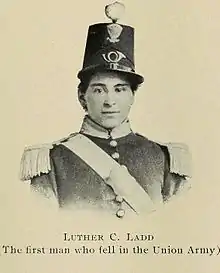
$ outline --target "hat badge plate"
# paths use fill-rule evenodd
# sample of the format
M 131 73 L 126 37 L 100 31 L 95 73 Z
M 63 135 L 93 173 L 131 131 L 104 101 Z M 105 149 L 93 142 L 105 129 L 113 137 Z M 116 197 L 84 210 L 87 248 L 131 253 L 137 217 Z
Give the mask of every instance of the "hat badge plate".
M 109 35 L 109 37 L 107 37 L 107 40 L 112 43 L 116 43 L 120 41 L 120 39 L 118 39 L 120 36 L 123 29 L 124 28 L 120 25 L 115 23 L 116 24 L 112 23 L 114 24 L 111 24 L 107 26 L 107 30 Z

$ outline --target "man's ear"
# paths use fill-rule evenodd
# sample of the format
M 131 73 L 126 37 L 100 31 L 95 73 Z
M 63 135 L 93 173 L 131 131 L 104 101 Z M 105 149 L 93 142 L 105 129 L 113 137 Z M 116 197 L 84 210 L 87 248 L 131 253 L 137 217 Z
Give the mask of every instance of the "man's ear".
M 133 92 L 131 100 L 131 104 L 132 106 L 135 100 L 135 92 Z
M 78 89 L 78 99 L 81 105 L 86 112 L 87 110 L 87 106 L 85 98 L 85 93 L 82 93 L 80 89 Z

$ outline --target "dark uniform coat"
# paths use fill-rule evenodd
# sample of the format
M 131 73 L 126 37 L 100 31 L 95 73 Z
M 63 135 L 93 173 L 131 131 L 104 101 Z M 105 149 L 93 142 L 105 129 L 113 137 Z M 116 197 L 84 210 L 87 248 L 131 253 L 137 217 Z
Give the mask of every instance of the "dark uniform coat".
M 165 144 L 161 144 L 154 142 L 139 134 L 134 133 L 130 128 L 129 121 L 124 122 L 119 128 L 109 131 L 96 124 L 89 117 L 85 117 L 80 133 L 87 137 L 120 164 L 126 166 L 129 173 L 146 192 L 146 197 L 150 197 L 154 204 L 160 204 L 168 201 L 172 196 L 176 195 L 189 186 L 188 178 L 190 177 L 189 162 L 189 155 L 186 145 L 174 143 Z M 81 158 L 71 150 L 64 145 L 73 135 L 52 144 L 27 148 L 24 153 L 21 166 L 21 180 L 31 180 L 31 185 L 33 188 L 47 196 L 53 195 L 58 202 L 60 208 L 68 208 L 103 209 L 115 214 L 120 213 L 123 215 L 130 207 L 118 197 L 112 188 Z M 97 160 L 96 155 L 94 155 L 94 160 Z

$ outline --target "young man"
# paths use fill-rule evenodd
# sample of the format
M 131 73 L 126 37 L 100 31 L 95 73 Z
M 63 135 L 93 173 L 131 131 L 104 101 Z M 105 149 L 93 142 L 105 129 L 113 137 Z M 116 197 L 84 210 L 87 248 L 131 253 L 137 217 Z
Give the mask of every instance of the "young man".
M 190 177 L 188 149 L 184 144 L 161 144 L 153 142 L 142 136 L 133 132 L 128 118 L 139 85 L 144 81 L 143 77 L 135 72 L 134 61 L 134 31 L 132 27 L 117 24 L 118 15 L 117 11 L 124 7 L 118 2 L 106 7 L 106 15 L 113 20 L 111 24 L 97 24 L 89 27 L 84 59 L 83 68 L 78 74 L 80 81 L 78 88 L 78 98 L 86 113 L 80 131 L 52 144 L 29 148 L 25 150 L 22 160 L 21 169 L 21 180 L 31 180 L 31 187 L 46 195 L 55 197 L 60 207 L 66 208 L 101 209 L 109 211 L 119 217 L 123 217 L 128 212 L 143 214 L 152 211 L 157 206 L 167 201 L 183 189 L 188 187 L 188 178 Z

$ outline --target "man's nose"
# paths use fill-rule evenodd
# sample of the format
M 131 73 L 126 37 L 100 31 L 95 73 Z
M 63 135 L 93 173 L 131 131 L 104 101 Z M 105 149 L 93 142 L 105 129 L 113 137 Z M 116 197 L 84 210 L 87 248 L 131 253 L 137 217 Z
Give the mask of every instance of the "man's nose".
M 116 104 L 115 98 L 114 94 L 113 94 L 109 92 L 107 93 L 106 94 L 104 102 L 104 105 L 108 106 L 112 106 Z

